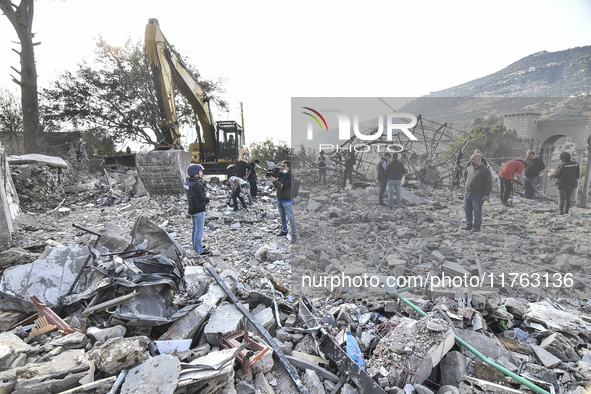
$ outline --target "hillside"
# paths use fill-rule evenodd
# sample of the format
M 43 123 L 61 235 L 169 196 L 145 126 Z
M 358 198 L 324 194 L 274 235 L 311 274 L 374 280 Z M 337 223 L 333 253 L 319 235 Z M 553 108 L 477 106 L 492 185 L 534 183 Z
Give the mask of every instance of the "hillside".
M 495 73 L 460 85 L 429 94 L 428 97 L 455 97 L 462 96 L 481 97 L 508 96 L 559 97 L 577 96 L 591 93 L 591 46 L 578 47 L 556 52 L 543 51 L 528 56 Z
M 540 52 L 526 57 L 493 74 L 453 87 L 432 93 L 412 101 L 398 110 L 423 115 L 427 118 L 435 120 L 447 120 L 457 118 L 468 118 L 483 117 L 489 115 L 523 111 L 541 113 L 544 118 L 591 117 L 591 45 L 554 52 Z

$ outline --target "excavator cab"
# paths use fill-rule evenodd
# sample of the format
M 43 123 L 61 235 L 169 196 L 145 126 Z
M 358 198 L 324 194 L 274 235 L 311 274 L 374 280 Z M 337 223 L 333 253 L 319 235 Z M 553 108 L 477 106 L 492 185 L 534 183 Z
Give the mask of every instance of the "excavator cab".
M 239 155 L 239 153 L 244 144 L 244 136 L 242 127 L 234 121 L 217 121 L 218 144 L 219 148 L 218 160 L 223 161 L 231 160 Z

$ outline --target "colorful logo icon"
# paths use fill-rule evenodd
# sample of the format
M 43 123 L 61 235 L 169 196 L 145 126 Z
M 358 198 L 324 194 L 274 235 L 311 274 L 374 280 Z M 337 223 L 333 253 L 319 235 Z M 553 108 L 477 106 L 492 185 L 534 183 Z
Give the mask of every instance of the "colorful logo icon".
M 311 117 L 317 122 L 320 127 L 321 131 L 323 129 L 322 125 L 319 119 L 315 116 L 316 114 L 322 121 L 326 129 L 328 132 L 328 128 L 327 123 L 323 116 L 317 111 L 309 107 L 301 107 L 312 112 L 315 114 L 315 115 L 308 112 L 302 112 L 305 114 Z

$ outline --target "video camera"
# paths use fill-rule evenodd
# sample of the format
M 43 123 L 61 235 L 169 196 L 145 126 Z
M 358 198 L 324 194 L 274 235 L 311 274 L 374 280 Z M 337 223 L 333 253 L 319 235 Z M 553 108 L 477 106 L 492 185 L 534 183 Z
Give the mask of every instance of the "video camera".
M 281 172 L 281 168 L 279 167 L 274 167 L 265 173 L 265 176 L 268 177 L 273 177 L 277 178 L 282 174 Z
M 272 162 L 268 161 L 266 162 L 268 170 L 265 172 L 265 176 L 269 178 L 269 177 L 273 177 L 277 178 L 282 174 L 281 171 L 281 167 L 277 165 L 276 165 Z

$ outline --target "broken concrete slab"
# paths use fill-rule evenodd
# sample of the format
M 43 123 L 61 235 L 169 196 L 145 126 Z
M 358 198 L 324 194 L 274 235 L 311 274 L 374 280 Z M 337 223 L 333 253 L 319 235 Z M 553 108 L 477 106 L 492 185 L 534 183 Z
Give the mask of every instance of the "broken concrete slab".
M 14 383 L 14 393 L 41 392 L 51 392 L 51 390 L 47 391 L 48 387 L 55 389 L 54 385 L 64 390 L 78 385 L 77 381 L 85 375 L 85 371 L 89 369 L 88 359 L 82 349 L 69 350 L 58 355 L 50 361 L 28 365 L 0 372 L 0 381 Z M 44 389 L 40 390 L 40 383 Z M 33 392 L 33 387 L 38 387 L 36 388 Z M 72 379 L 73 376 L 78 379 Z
M 511 357 L 511 355 L 507 349 L 502 345 L 496 337 L 492 338 L 481 333 L 475 331 L 464 329 L 457 329 L 456 331 L 458 336 L 485 356 L 490 359 L 495 360 L 503 356 L 507 357 Z
M 523 318 L 526 324 L 531 325 L 532 322 L 541 324 L 551 331 L 562 331 L 576 333 L 584 332 L 588 334 L 591 330 L 591 317 L 580 313 L 571 313 L 557 309 L 546 301 L 529 303 L 525 309 Z
M 441 375 L 441 384 L 443 385 L 458 386 L 460 382 L 464 380 L 464 377 L 469 375 L 468 370 L 468 365 L 469 359 L 460 352 L 458 351 L 449 351 L 443 358 L 440 365 Z
M 163 334 L 159 339 L 167 338 L 172 340 L 187 339 L 193 339 L 202 326 L 207 320 L 210 314 L 222 300 L 226 299 L 226 294 L 222 288 L 218 285 L 210 285 L 209 290 L 202 296 L 198 300 L 199 304 L 195 306 L 187 313 L 174 322 L 169 329 L 167 333 Z
M 170 394 L 174 393 L 178 383 L 178 379 L 181 369 L 181 364 L 178 358 L 170 355 L 161 355 L 152 358 L 130 369 L 121 388 L 121 394 L 147 393 Z
M 566 362 L 573 361 L 578 361 L 582 358 L 576 353 L 575 346 L 578 348 L 584 345 L 584 342 L 578 337 L 570 336 L 568 337 L 561 333 L 556 332 L 552 334 L 541 341 L 540 346 L 561 360 Z
M 240 310 L 235 305 L 228 303 L 220 304 L 213 313 L 204 328 L 204 333 L 208 342 L 212 345 L 216 346 L 219 345 L 219 339 L 227 335 L 237 331 L 243 327 L 243 321 L 244 317 Z
M 26 355 L 34 352 L 35 348 L 29 345 L 16 335 L 10 332 L 3 333 L 0 333 L 0 370 L 2 370 L 16 367 L 22 365 L 16 365 L 20 355 Z
M 561 360 L 540 346 L 532 345 L 531 347 L 542 364 L 546 367 L 551 368 L 559 364 L 560 364 Z
M 40 154 L 26 154 L 22 155 L 12 155 L 8 157 L 8 162 L 11 164 L 40 164 L 58 168 L 68 168 L 69 166 L 66 161 L 59 157 Z
M 93 360 L 97 368 L 109 375 L 115 375 L 122 371 L 133 367 L 147 359 L 149 355 L 147 351 L 150 339 L 144 336 L 136 336 L 138 337 L 118 338 L 112 338 L 108 340 L 98 348 L 92 350 L 89 354 L 89 358 Z
M 51 345 L 56 346 L 62 346 L 67 349 L 76 349 L 83 348 L 87 345 L 89 341 L 87 336 L 80 332 L 75 332 L 70 334 L 69 334 L 62 337 L 54 340 L 50 342 Z

